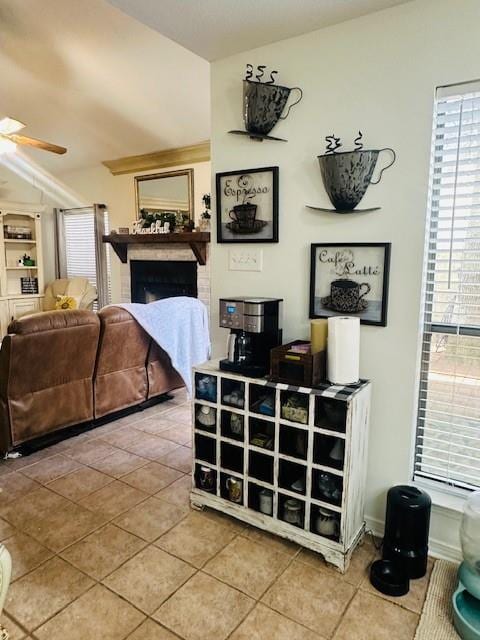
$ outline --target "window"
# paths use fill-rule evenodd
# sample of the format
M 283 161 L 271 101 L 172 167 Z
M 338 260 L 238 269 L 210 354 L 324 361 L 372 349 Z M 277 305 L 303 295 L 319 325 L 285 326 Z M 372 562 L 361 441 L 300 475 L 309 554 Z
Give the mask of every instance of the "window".
M 424 270 L 423 321 L 419 394 L 414 472 L 415 478 L 428 478 L 456 487 L 471 489 L 480 487 L 480 82 L 437 89 L 432 148 L 430 198 Z
M 111 298 L 110 293 L 110 259 L 108 248 L 102 241 L 102 235 L 109 232 L 108 213 L 104 205 L 95 205 L 91 207 L 57 210 L 58 254 L 60 276 L 68 278 L 79 277 L 87 278 L 92 285 L 97 289 L 98 300 L 94 306 L 95 310 L 108 304 Z

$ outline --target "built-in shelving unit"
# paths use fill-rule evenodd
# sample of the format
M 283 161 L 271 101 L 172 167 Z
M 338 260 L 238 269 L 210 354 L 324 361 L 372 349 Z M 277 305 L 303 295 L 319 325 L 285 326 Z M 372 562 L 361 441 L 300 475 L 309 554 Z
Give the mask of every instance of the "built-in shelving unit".
M 352 552 L 364 533 L 364 499 L 370 394 L 370 383 L 366 381 L 346 387 L 332 386 L 327 383 L 320 388 L 295 387 L 220 371 L 214 363 L 194 370 L 195 392 L 193 403 L 193 420 L 194 428 L 192 505 L 198 507 L 208 506 L 227 513 L 251 524 L 294 541 L 319 553 L 342 571 L 346 569 Z M 230 492 L 233 478 L 237 491 Z
M 0 338 L 6 333 L 8 325 L 12 319 L 20 317 L 24 315 L 41 311 L 44 287 L 41 220 L 44 207 L 17 203 L 0 202 Z M 34 264 L 20 265 L 19 261 L 25 254 L 31 258 Z M 17 229 L 18 233 L 13 232 Z

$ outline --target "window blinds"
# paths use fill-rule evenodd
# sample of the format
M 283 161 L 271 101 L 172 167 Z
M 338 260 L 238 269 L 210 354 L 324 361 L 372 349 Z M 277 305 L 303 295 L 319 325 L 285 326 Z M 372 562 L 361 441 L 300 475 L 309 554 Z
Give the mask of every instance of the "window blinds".
M 93 209 L 89 208 L 90 209 L 69 211 L 64 215 L 64 226 L 67 278 L 80 277 L 87 278 L 92 285 L 97 289 L 97 276 L 95 252 L 95 221 Z
M 109 303 L 111 298 L 110 255 L 106 246 L 102 241 L 102 235 L 109 232 L 108 211 L 101 205 L 95 205 L 91 207 L 61 210 L 61 240 L 59 248 L 62 278 L 84 277 L 96 288 L 99 300 L 93 304 L 95 310 Z
M 414 475 L 469 489 L 480 487 L 480 82 L 437 89 L 432 148 L 430 201 L 425 254 L 423 327 Z

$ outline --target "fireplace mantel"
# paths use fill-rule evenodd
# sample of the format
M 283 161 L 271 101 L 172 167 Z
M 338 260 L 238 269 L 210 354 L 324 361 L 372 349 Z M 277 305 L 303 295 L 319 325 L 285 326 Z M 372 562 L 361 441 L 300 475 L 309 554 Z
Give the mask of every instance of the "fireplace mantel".
M 127 263 L 128 255 L 128 246 L 136 244 L 166 244 L 179 243 L 188 244 L 200 265 L 205 265 L 207 257 L 207 249 L 206 245 L 210 242 L 210 232 L 176 232 L 165 234 L 153 234 L 149 233 L 141 234 L 109 234 L 102 237 L 102 242 L 111 244 L 115 252 L 123 264 Z

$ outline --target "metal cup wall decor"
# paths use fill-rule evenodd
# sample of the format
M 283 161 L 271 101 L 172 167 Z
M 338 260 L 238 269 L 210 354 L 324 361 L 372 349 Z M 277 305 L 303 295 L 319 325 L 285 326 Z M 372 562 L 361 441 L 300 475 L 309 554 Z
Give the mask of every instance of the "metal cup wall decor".
M 265 139 L 283 141 L 287 140 L 269 135 L 272 130 L 279 120 L 287 118 L 292 107 L 299 103 L 304 95 L 299 87 L 290 88 L 274 84 L 274 77 L 278 72 L 273 70 L 268 81 L 262 82 L 265 66 L 261 65 L 257 67 L 258 73 L 255 80 L 251 79 L 253 75 L 253 66 L 248 64 L 246 77 L 243 81 L 243 115 L 246 131 L 238 130 L 233 130 L 229 132 L 240 135 L 247 135 L 253 139 L 261 141 Z M 285 115 L 282 115 L 292 91 L 298 91 L 299 95 L 296 101 L 289 105 Z
M 327 193 L 334 207 L 334 211 L 338 213 L 352 213 L 378 210 L 379 207 L 361 210 L 355 209 L 362 199 L 369 185 L 379 183 L 384 171 L 393 165 L 396 159 L 396 155 L 393 149 L 387 148 L 376 150 L 363 150 L 362 135 L 360 131 L 355 141 L 356 148 L 352 151 L 336 152 L 338 148 L 342 146 L 340 139 L 333 135 L 326 137 L 327 143 L 327 150 L 325 154 L 318 156 L 321 174 Z M 379 155 L 385 151 L 390 152 L 392 156 L 391 162 L 381 169 L 378 179 L 373 182 L 372 177 Z M 320 207 L 307 206 L 311 208 L 324 211 L 331 211 L 333 210 Z

